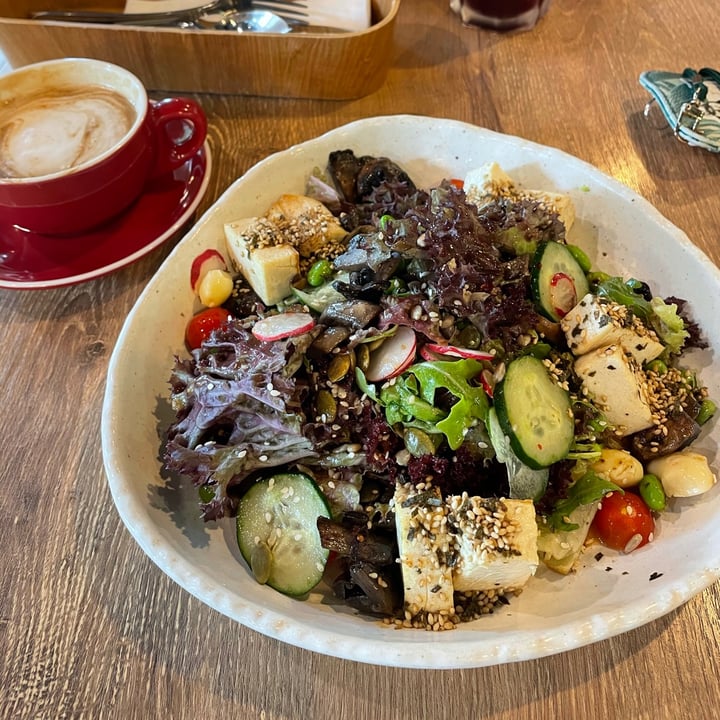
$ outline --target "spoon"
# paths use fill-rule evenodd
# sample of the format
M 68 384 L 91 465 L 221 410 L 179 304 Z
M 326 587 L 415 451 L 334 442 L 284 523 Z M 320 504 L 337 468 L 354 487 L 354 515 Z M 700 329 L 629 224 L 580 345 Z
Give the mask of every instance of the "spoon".
M 31 15 L 34 19 L 45 20 L 72 21 L 91 23 L 115 23 L 141 25 L 165 25 L 169 24 L 192 23 L 202 16 L 215 15 L 226 11 L 233 12 L 253 11 L 252 5 L 257 4 L 256 9 L 263 9 L 261 0 L 234 0 L 211 0 L 203 5 L 189 9 L 138 13 L 74 10 L 48 10 L 35 12 Z M 300 20 L 308 17 L 305 4 L 294 0 L 272 0 L 278 5 L 288 9 L 276 9 L 278 15 Z
M 218 15 L 207 15 L 199 17 L 197 22 L 198 26 L 211 29 L 232 31 L 241 33 L 246 32 L 263 32 L 283 34 L 291 31 L 291 27 L 285 20 L 274 13 L 264 10 L 252 10 L 248 11 L 231 11 Z

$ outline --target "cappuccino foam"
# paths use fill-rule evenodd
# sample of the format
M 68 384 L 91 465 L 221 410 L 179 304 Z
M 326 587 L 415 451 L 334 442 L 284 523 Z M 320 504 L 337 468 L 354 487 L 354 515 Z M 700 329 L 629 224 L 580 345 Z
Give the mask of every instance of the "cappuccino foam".
M 135 110 L 127 99 L 117 92 L 100 86 L 85 85 L 48 91 L 32 96 L 15 98 L 0 106 L 0 176 L 8 178 L 22 178 L 39 177 L 77 167 L 95 158 L 114 146 L 127 134 L 135 119 Z

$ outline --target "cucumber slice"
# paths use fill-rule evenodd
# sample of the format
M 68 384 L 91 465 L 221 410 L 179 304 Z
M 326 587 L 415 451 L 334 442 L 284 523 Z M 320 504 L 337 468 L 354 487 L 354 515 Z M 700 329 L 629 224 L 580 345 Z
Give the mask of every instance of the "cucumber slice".
M 555 241 L 549 241 L 540 245 L 535 253 L 531 266 L 531 288 L 534 300 L 541 313 L 552 321 L 559 322 L 589 291 L 589 284 L 582 268 L 566 245 Z
M 510 499 L 531 499 L 537 502 L 546 491 L 549 477 L 549 472 L 548 468 L 536 469 L 531 468 L 520 460 L 511 447 L 509 437 L 505 435 L 499 422 L 495 408 L 489 408 L 487 424 L 488 434 L 498 462 L 505 464 L 508 480 Z
M 318 287 L 313 287 L 303 290 L 293 287 L 292 290 L 293 295 L 310 308 L 315 311 L 321 313 L 330 305 L 336 302 L 342 302 L 348 299 L 334 288 L 331 283 L 327 283 Z
M 512 449 L 523 463 L 536 470 L 546 467 L 566 457 L 572 445 L 574 437 L 574 419 L 569 395 L 552 378 L 541 360 L 530 355 L 519 357 L 508 364 L 504 378 L 495 387 L 494 404 L 502 430 L 509 437 Z
M 239 502 L 236 524 L 238 546 L 256 579 L 287 595 L 300 596 L 310 591 L 321 580 L 329 552 L 322 547 L 317 525 L 317 517 L 330 517 L 330 510 L 324 495 L 312 478 L 302 473 L 282 473 L 263 479 L 252 485 Z

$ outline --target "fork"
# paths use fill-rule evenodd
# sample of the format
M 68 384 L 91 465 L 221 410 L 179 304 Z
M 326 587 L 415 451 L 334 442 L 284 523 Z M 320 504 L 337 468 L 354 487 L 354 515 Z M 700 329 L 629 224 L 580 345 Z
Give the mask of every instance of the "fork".
M 193 23 L 202 16 L 230 11 L 257 9 L 271 10 L 284 19 L 292 21 L 301 21 L 308 16 L 306 3 L 295 0 L 227 0 L 213 0 L 197 7 L 179 10 L 139 13 L 131 13 L 73 10 L 53 10 L 32 12 L 32 18 L 40 20 L 70 21 L 92 23 L 152 25 L 172 21 Z

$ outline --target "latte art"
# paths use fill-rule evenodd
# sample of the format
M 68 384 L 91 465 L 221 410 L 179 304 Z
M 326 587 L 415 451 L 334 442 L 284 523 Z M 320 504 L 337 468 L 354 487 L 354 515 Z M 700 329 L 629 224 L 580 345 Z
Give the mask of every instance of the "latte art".
M 13 178 L 39 177 L 77 167 L 98 156 L 115 145 L 126 135 L 135 118 L 135 110 L 127 99 L 118 93 L 100 86 L 86 85 L 50 91 L 29 97 L 16 98 L 4 105 L 0 105 L 0 177 Z

